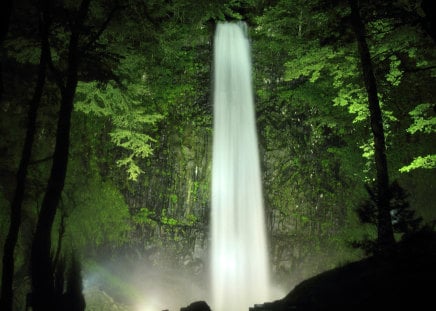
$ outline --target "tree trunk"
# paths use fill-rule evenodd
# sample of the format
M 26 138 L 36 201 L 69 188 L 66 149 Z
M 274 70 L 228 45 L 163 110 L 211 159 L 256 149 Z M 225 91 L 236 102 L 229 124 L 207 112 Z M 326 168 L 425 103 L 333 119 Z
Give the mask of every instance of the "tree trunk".
M 423 0 L 421 3 L 421 8 L 424 12 L 425 13 L 424 22 L 424 27 L 425 31 L 429 34 L 435 43 L 436 43 L 436 13 L 434 7 L 434 0 Z
M 27 119 L 27 129 L 20 162 L 17 173 L 15 193 L 11 204 L 10 223 L 8 234 L 5 241 L 3 257 L 2 277 L 2 281 L 0 301 L 0 310 L 8 311 L 12 311 L 13 303 L 13 289 L 14 263 L 14 252 L 18 237 L 19 230 L 21 223 L 21 214 L 25 188 L 25 183 L 33 145 L 36 128 L 36 123 L 37 113 L 41 99 L 46 78 L 46 70 L 49 53 L 49 44 L 48 40 L 49 20 L 47 3 L 45 3 L 40 19 L 39 23 L 41 42 L 41 51 L 36 84 L 33 96 L 29 104 L 29 109 Z
M 53 275 L 54 269 L 51 257 L 51 233 L 54 220 L 63 189 L 67 170 L 71 119 L 74 97 L 78 80 L 78 71 L 80 54 L 79 47 L 79 40 L 81 29 L 89 7 L 90 0 L 82 0 L 76 19 L 72 27 L 69 45 L 68 64 L 65 86 L 61 80 L 58 83 L 61 89 L 61 102 L 57 127 L 56 142 L 51 171 L 46 191 L 43 200 L 32 245 L 31 256 L 31 263 L 32 285 L 34 301 L 33 311 L 55 311 L 59 302 L 59 297 L 55 297 L 54 292 L 54 279 Z
M 13 5 L 13 1 L 11 0 L 2 0 L 0 7 L 0 47 L 2 46 L 8 32 L 9 28 L 10 21 L 10 17 L 12 12 Z M 0 60 L 0 101 L 2 100 L 4 88 L 3 83 L 3 71 L 2 60 Z
M 352 25 L 357 41 L 364 81 L 368 96 L 368 100 L 370 115 L 370 119 L 374 142 L 374 148 L 376 175 L 377 207 L 378 211 L 377 213 L 378 247 L 380 251 L 389 249 L 395 242 L 394 238 L 389 205 L 390 198 L 388 169 L 386 155 L 385 139 L 383 125 L 382 115 L 377 92 L 377 85 L 373 70 L 371 58 L 365 35 L 365 26 L 361 18 L 356 0 L 348 0 L 351 10 L 351 17 Z
M 10 20 L 10 18 L 12 11 L 13 5 L 13 1 L 11 0 L 3 0 L 1 5 L 0 8 L 0 43 L 2 43 L 5 39 L 8 32 Z

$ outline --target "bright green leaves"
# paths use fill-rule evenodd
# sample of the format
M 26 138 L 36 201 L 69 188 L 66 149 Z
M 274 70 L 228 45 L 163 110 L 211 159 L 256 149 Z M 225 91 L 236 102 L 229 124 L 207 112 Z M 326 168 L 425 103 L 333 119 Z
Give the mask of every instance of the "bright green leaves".
M 105 85 L 100 85 L 96 82 L 84 83 L 79 83 L 78 88 L 78 99 L 75 106 L 76 110 L 102 117 L 106 117 L 111 120 L 113 127 L 109 134 L 111 142 L 116 146 L 124 150 L 125 156 L 117 161 L 117 166 L 124 167 L 128 175 L 129 179 L 137 180 L 139 174 L 143 173 L 138 162 L 152 154 L 152 144 L 155 140 L 144 132 L 152 130 L 151 126 L 163 118 L 160 114 L 148 112 L 147 102 L 151 101 L 150 91 L 146 87 L 141 79 L 137 79 L 136 83 L 128 84 L 125 88 L 117 87 L 115 83 L 111 82 Z
M 127 174 L 128 172 L 129 179 L 136 181 L 139 175 L 144 172 L 138 165 L 134 159 L 134 153 L 133 153 L 128 156 L 119 160 L 116 162 L 119 167 L 125 167 Z
M 75 111 L 80 111 L 87 114 L 91 113 L 97 116 L 110 116 L 111 110 L 109 104 L 113 102 L 106 103 L 104 99 L 98 86 L 97 82 L 83 83 L 85 82 L 79 82 L 77 86 L 77 92 L 75 106 Z
M 409 133 L 417 135 L 419 133 L 430 135 L 434 135 L 436 132 L 436 117 L 434 109 L 434 104 L 427 103 L 417 105 L 412 111 L 408 112 L 413 121 L 413 122 L 407 130 Z M 402 167 L 398 170 L 403 173 L 408 172 L 412 170 L 420 168 L 425 169 L 432 169 L 436 168 L 436 154 L 427 154 L 429 155 L 415 157 L 413 161 L 408 165 Z
M 143 172 L 136 162 L 136 159 L 142 159 L 147 157 L 152 153 L 152 149 L 150 143 L 156 141 L 149 136 L 149 135 L 141 133 L 135 132 L 129 130 L 117 128 L 112 132 L 110 134 L 111 140 L 116 146 L 121 147 L 131 153 L 127 156 L 117 161 L 117 165 L 121 167 L 125 167 L 130 179 L 137 180 L 138 176 Z
M 392 21 L 385 19 L 376 19 L 372 21 L 368 23 L 367 22 L 366 28 L 367 32 L 371 34 L 372 38 L 376 40 L 382 40 L 391 32 L 393 27 L 392 22 Z
M 399 169 L 399 171 L 403 173 L 405 172 L 409 172 L 412 170 L 420 168 L 425 169 L 432 169 L 436 168 L 436 155 L 432 154 L 434 155 L 419 156 L 414 159 L 410 164 Z
M 417 105 L 411 112 L 410 110 L 409 114 L 413 120 L 413 124 L 406 130 L 410 133 L 413 134 L 417 132 L 421 132 L 426 134 L 435 133 L 436 131 L 436 116 L 434 110 L 434 104 L 425 103 Z
M 360 122 L 366 120 L 369 116 L 369 111 L 367 103 L 367 98 L 362 88 L 360 88 L 352 84 L 344 86 L 338 90 L 337 97 L 333 99 L 334 106 L 348 107 L 348 112 L 353 115 L 355 115 L 353 122 L 354 123 Z
M 389 72 L 386 75 L 386 80 L 392 84 L 394 86 L 399 86 L 402 78 L 403 72 L 400 68 L 401 62 L 399 58 L 395 55 L 389 56 L 390 66 Z
M 355 205 L 359 196 L 363 195 L 361 184 L 374 180 L 374 141 L 372 135 L 367 91 L 364 84 L 357 45 L 350 29 L 348 4 L 328 5 L 324 2 L 288 0 L 266 5 L 262 15 L 258 17 L 253 40 L 258 117 L 264 150 L 266 201 L 272 217 L 272 235 L 285 236 L 294 245 L 298 245 L 296 239 L 307 233 L 306 226 L 315 223 L 323 228 L 323 216 L 330 213 L 341 225 L 331 225 L 332 236 L 337 235 L 340 230 L 355 229 L 355 234 L 361 234 L 364 229 L 348 221 L 353 213 L 349 208 Z M 409 125 L 405 116 L 416 99 L 424 103 L 429 95 L 428 86 L 422 86 L 423 81 L 428 81 L 429 71 L 421 66 L 434 66 L 428 60 L 434 56 L 434 45 L 424 40 L 415 27 L 405 26 L 389 13 L 378 15 L 375 11 L 381 7 L 361 3 L 367 29 L 366 39 L 371 52 L 373 72 L 377 81 L 378 97 L 382 112 L 389 166 L 394 172 L 416 150 L 420 147 L 413 138 L 409 141 L 406 129 Z M 427 119 L 419 122 L 422 133 L 432 125 Z M 420 159 L 422 165 L 431 166 L 431 158 Z M 281 223 L 290 226 L 281 231 Z M 426 150 L 419 150 L 419 154 L 428 154 Z M 272 245 L 280 245 L 280 241 L 275 240 Z M 295 238 L 289 232 L 295 232 Z
M 177 219 L 170 217 L 164 216 L 161 218 L 162 224 L 171 226 L 175 226 L 179 224 L 179 221 Z
M 332 47 L 320 47 L 307 50 L 307 46 L 305 46 L 303 51 L 303 47 L 299 52 L 298 48 L 294 51 L 295 55 L 293 59 L 285 64 L 286 68 L 285 79 L 287 81 L 297 79 L 301 76 L 308 77 L 310 82 L 315 82 L 321 77 L 322 71 L 330 64 L 325 60 L 330 60 L 340 56 L 338 52 L 333 51 Z

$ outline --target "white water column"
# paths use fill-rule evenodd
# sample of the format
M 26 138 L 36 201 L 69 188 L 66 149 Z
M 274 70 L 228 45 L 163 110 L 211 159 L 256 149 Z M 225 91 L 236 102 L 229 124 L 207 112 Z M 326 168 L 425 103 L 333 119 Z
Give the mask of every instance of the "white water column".
M 212 276 L 212 311 L 243 311 L 257 303 L 264 303 L 269 297 L 270 284 L 269 275 L 269 265 L 263 203 L 258 145 L 256 129 L 251 72 L 250 46 L 246 31 L 246 25 L 242 23 L 219 23 L 216 28 L 214 47 L 214 112 L 212 178 L 212 207 L 211 220 L 212 224 L 211 237 L 212 249 L 211 254 Z

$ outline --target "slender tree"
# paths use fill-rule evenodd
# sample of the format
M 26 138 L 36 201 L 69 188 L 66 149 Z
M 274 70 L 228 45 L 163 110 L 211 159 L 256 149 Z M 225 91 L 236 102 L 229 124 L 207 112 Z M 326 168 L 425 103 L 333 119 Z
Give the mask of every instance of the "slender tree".
M 85 311 L 86 303 L 82 291 L 81 263 L 73 252 L 71 259 L 70 268 L 67 275 L 66 286 L 67 287 L 62 300 L 62 310 L 69 311 Z
M 12 310 L 13 304 L 13 290 L 14 260 L 14 252 L 18 237 L 19 230 L 21 223 L 21 214 L 25 188 L 25 183 L 33 146 L 36 128 L 36 123 L 37 113 L 43 92 L 46 76 L 46 70 L 48 62 L 49 52 L 49 44 L 48 40 L 50 23 L 50 0 L 43 0 L 40 4 L 40 12 L 39 25 L 41 48 L 36 85 L 32 98 L 29 103 L 29 109 L 27 119 L 27 127 L 26 134 L 16 178 L 16 184 L 14 196 L 11 204 L 10 223 L 8 234 L 5 241 L 3 257 L 1 297 L 0 298 L 0 309 L 5 311 Z
M 430 0 L 423 0 L 421 3 L 421 7 L 424 12 L 425 16 L 423 20 L 424 28 L 429 35 L 430 35 L 434 42 L 436 42 L 436 13 L 434 7 L 434 1 Z
M 377 238 L 379 250 L 385 250 L 390 248 L 394 243 L 393 229 L 391 219 L 389 201 L 390 201 L 389 180 L 388 168 L 386 156 L 386 147 L 382 115 L 377 90 L 377 83 L 374 75 L 372 61 L 365 34 L 365 27 L 360 14 L 357 0 L 348 0 L 351 10 L 351 19 L 352 27 L 356 37 L 365 87 L 367 91 L 370 116 L 371 129 L 373 134 L 374 146 L 374 156 L 376 172 L 377 208 L 377 230 L 378 234 Z
M 10 20 L 10 18 L 12 11 L 13 5 L 13 1 L 11 0 L 3 0 L 1 4 L 1 8 L 0 15 L 1 19 L 0 20 L 0 42 L 4 41 L 8 32 Z
M 13 5 L 13 1 L 11 0 L 5 0 L 1 2 L 0 9 L 0 47 L 1 47 L 5 39 L 9 29 L 10 19 L 10 18 L 12 11 Z M 3 77 L 2 73 L 3 73 L 2 61 L 0 61 L 0 101 L 2 98 L 4 88 L 3 83 Z
M 54 291 L 53 268 L 51 256 L 51 232 L 58 205 L 64 186 L 67 169 L 72 109 L 76 89 L 78 81 L 78 73 L 81 54 L 79 40 L 82 33 L 85 19 L 89 8 L 90 0 L 83 0 L 81 3 L 71 27 L 71 33 L 69 43 L 68 52 L 67 67 L 64 78 L 57 72 L 57 83 L 61 92 L 61 101 L 57 124 L 56 141 L 51 171 L 42 204 L 32 245 L 31 254 L 31 264 L 32 286 L 34 298 L 34 311 L 45 311 L 56 310 L 56 300 L 54 296 Z

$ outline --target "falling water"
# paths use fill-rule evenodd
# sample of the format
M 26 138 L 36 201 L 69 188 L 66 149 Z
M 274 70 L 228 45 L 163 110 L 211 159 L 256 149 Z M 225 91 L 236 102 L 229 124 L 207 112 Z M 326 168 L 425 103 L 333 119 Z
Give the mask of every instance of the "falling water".
M 214 68 L 214 119 L 212 185 L 212 307 L 213 311 L 243 311 L 257 303 L 267 302 L 269 287 L 269 272 L 259 158 L 251 77 L 250 47 L 245 24 L 239 23 L 218 23 L 215 37 Z

